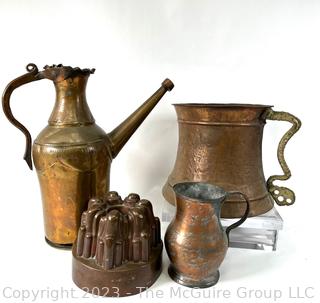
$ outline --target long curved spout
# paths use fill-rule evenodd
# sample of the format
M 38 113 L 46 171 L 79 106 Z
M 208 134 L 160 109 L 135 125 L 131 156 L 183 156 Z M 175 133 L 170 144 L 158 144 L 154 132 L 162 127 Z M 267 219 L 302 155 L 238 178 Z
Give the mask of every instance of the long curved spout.
M 162 83 L 161 87 L 148 99 L 134 112 L 130 116 L 111 132 L 108 135 L 111 142 L 111 150 L 113 158 L 115 158 L 122 148 L 141 124 L 167 91 L 171 91 L 173 89 L 174 85 L 171 80 L 165 79 Z

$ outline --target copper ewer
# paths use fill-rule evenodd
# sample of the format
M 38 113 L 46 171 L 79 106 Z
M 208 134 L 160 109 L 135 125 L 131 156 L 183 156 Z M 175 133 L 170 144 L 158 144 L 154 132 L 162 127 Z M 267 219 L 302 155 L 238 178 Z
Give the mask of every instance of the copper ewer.
M 170 277 L 176 282 L 185 286 L 190 287 L 205 288 L 216 284 L 219 279 L 219 267 L 224 259 L 228 247 L 230 231 L 243 223 L 248 216 L 250 205 L 246 196 L 239 192 L 227 192 L 223 189 L 215 185 L 198 182 L 186 182 L 174 185 L 173 188 L 176 198 L 176 213 L 175 217 L 170 224 L 166 232 L 165 239 L 165 246 L 171 263 L 168 270 Z M 226 231 L 223 230 L 220 220 L 220 209 L 227 196 L 232 196 L 236 194 L 243 197 L 246 204 L 246 208 L 240 220 L 227 227 Z
M 93 73 L 95 69 L 83 69 L 60 65 L 47 66 L 40 72 L 35 64 L 27 64 L 27 73 L 10 82 L 4 92 L 2 102 L 4 112 L 11 123 L 22 131 L 26 138 L 26 148 L 24 158 L 32 170 L 31 149 L 32 142 L 29 131 L 18 121 L 13 116 L 10 106 L 10 98 L 13 91 L 24 84 L 46 78 L 54 82 L 56 93 L 56 101 L 48 123 L 35 140 L 32 149 L 32 153 L 35 167 L 38 175 L 42 196 L 46 239 L 48 243 L 57 246 L 70 246 L 74 242 L 80 222 L 81 213 L 87 208 L 87 203 L 91 197 L 101 196 L 109 190 L 109 179 L 111 162 L 165 93 L 173 88 L 173 84 L 169 79 L 165 80 L 157 91 L 121 124 L 111 132 L 107 134 L 96 124 L 87 104 L 85 91 L 89 75 Z
M 286 180 L 290 178 L 291 174 L 284 158 L 284 149 L 289 139 L 299 130 L 301 123 L 299 119 L 289 113 L 272 111 L 272 106 L 247 104 L 174 104 L 178 118 L 179 128 L 179 141 L 175 165 L 163 189 L 163 195 L 171 204 L 175 202 L 174 198 L 173 185 L 180 182 L 193 181 L 212 183 L 222 187 L 227 191 L 240 191 L 247 195 L 250 201 L 250 217 L 265 213 L 273 207 L 274 201 L 279 205 L 292 205 L 295 201 L 295 194 L 291 189 L 273 184 L 277 180 Z M 263 130 L 266 120 L 273 120 L 286 121 L 292 123 L 292 127 L 286 133 L 279 143 L 277 155 L 284 174 L 271 176 L 265 182 L 262 163 L 262 146 Z M 245 207 L 245 202 L 239 197 L 227 197 L 222 210 L 222 217 L 229 218 L 237 218 L 243 214 Z

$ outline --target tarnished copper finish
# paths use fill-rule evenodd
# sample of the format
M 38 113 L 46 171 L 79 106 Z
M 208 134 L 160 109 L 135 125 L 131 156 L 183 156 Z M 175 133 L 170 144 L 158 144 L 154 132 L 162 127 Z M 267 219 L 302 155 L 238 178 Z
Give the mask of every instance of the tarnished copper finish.
M 244 222 L 248 216 L 250 206 L 247 197 L 241 193 L 237 192 L 226 192 L 221 188 L 217 186 L 209 184 L 197 182 L 188 182 L 175 184 L 173 188 L 176 198 L 176 213 L 175 217 L 168 227 L 165 237 L 165 244 L 168 255 L 171 262 L 168 272 L 171 278 L 176 282 L 185 286 L 201 288 L 208 287 L 216 284 L 219 279 L 219 273 L 218 268 L 224 259 L 228 246 L 230 231 Z M 220 220 L 220 209 L 222 204 L 226 197 L 234 194 L 242 196 L 246 204 L 246 208 L 241 219 L 228 227 L 224 233 Z
M 287 188 L 274 185 L 273 182 L 277 180 L 286 180 L 292 175 L 284 159 L 284 149 L 289 139 L 299 130 L 301 123 L 299 119 L 289 113 L 272 111 L 272 106 L 264 105 L 238 104 L 175 104 L 179 126 L 179 143 L 175 165 L 163 189 L 163 194 L 167 201 L 174 204 L 174 194 L 172 188 L 175 183 L 190 181 L 206 182 L 216 184 L 228 191 L 241 191 L 249 197 L 250 203 L 250 216 L 260 215 L 270 210 L 274 206 L 274 201 L 279 205 L 292 205 L 295 200 L 294 192 Z M 267 119 L 292 122 L 292 126 L 286 133 L 281 140 L 278 147 L 278 159 L 284 174 L 271 176 L 266 182 L 264 176 L 262 162 L 262 145 L 263 129 Z M 228 197 L 222 209 L 222 217 L 229 218 L 237 218 L 243 214 L 246 205 L 239 197 Z
M 33 146 L 33 158 L 40 184 L 42 195 L 46 238 L 48 243 L 58 246 L 71 245 L 75 239 L 80 220 L 81 213 L 86 209 L 88 200 L 92 197 L 102 195 L 108 191 L 109 185 L 110 166 L 112 159 L 116 157 L 120 150 L 166 92 L 173 88 L 173 84 L 168 78 L 163 82 L 161 87 L 142 105 L 122 123 L 111 132 L 107 134 L 96 124 L 87 104 L 85 91 L 88 78 L 94 70 L 75 68 L 60 65 L 47 66 L 40 73 L 34 63 L 27 66 L 28 73 L 10 82 L 3 93 L 3 110 L 10 122 L 21 130 L 26 135 L 26 149 L 24 158 L 32 170 L 31 149 L 31 137 L 29 131 L 13 117 L 10 106 L 10 97 L 14 89 L 27 83 L 45 78 L 53 81 L 56 89 L 56 100 L 54 108 L 50 117 L 48 126 L 44 128 L 35 140 Z
M 98 295 L 115 297 L 132 295 L 143 291 L 152 285 L 161 273 L 162 263 L 162 252 L 163 246 L 160 233 L 160 220 L 153 215 L 152 204 L 147 200 L 141 200 L 138 194 L 131 194 L 122 201 L 117 192 L 110 192 L 102 199 L 94 198 L 89 201 L 88 210 L 82 214 L 81 223 L 76 242 L 73 248 L 73 269 L 72 273 L 75 284 L 84 290 Z

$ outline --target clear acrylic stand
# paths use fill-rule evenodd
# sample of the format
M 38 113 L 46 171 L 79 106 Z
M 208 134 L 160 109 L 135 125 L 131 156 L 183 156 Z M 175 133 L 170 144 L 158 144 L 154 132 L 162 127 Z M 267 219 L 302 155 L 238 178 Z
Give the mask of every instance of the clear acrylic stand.
M 278 237 L 278 233 L 283 227 L 283 220 L 277 210 L 274 208 L 268 212 L 259 216 L 249 218 L 240 226 L 230 232 L 230 241 L 229 246 L 232 247 L 252 249 L 262 250 L 269 249 L 276 250 Z M 171 221 L 175 215 L 175 207 L 173 206 L 163 199 L 162 218 L 162 223 L 167 223 Z M 240 219 L 221 219 L 221 222 L 224 228 L 225 228 Z

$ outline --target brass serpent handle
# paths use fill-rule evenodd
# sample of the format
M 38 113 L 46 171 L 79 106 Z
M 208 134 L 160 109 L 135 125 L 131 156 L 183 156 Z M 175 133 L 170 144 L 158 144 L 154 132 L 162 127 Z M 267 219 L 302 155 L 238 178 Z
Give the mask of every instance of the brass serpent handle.
M 38 69 L 36 65 L 32 63 L 26 65 L 27 73 L 15 79 L 8 84 L 4 91 L 2 98 L 2 104 L 3 110 L 6 116 L 11 123 L 16 127 L 22 131 L 26 138 L 26 146 L 25 150 L 24 159 L 27 163 L 30 169 L 32 170 L 31 150 L 31 146 L 32 142 L 30 134 L 26 127 L 17 120 L 15 118 L 12 113 L 10 105 L 10 98 L 13 91 L 17 88 L 21 86 L 30 82 L 42 79 L 39 74 Z
M 281 139 L 278 146 L 277 153 L 277 157 L 280 165 L 283 171 L 284 175 L 273 175 L 268 178 L 267 183 L 267 187 L 269 192 L 272 196 L 275 201 L 279 206 L 292 205 L 295 201 L 295 194 L 290 188 L 278 186 L 273 184 L 274 181 L 279 180 L 288 180 L 291 176 L 291 172 L 285 160 L 284 155 L 284 150 L 287 143 L 294 134 L 300 129 L 301 125 L 301 121 L 296 117 L 286 112 L 281 112 L 273 111 L 271 108 L 267 110 L 265 118 L 271 120 L 282 121 L 286 121 L 292 123 L 292 127 L 287 131 Z

